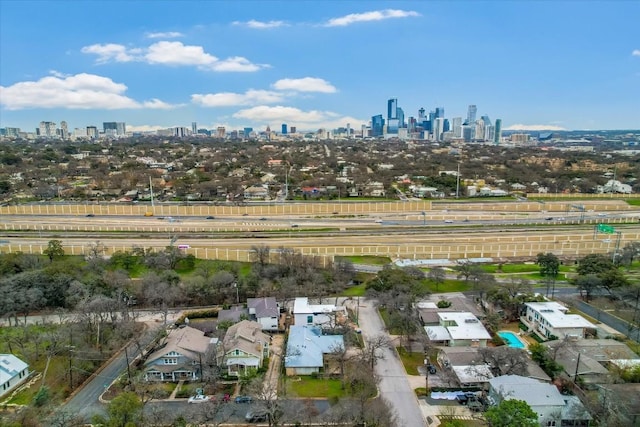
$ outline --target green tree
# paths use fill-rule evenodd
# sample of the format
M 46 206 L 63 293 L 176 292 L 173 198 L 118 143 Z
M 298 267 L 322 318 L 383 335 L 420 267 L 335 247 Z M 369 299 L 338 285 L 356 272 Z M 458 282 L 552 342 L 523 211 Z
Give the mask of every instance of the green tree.
M 107 425 L 110 427 L 124 427 L 135 426 L 140 419 L 142 407 L 142 403 L 137 395 L 133 392 L 124 392 L 113 399 L 109 404 L 107 410 L 108 416 Z
M 428 278 L 435 286 L 436 291 L 440 290 L 439 289 L 439 285 L 443 284 L 446 278 L 445 271 L 442 267 L 433 267 L 429 272 L 427 276 Z
M 545 278 L 545 282 L 547 286 L 547 290 L 546 294 L 549 295 L 549 289 L 553 286 L 552 296 L 555 290 L 555 283 L 559 270 L 560 262 L 558 258 L 555 254 L 551 253 L 538 253 L 536 262 L 540 267 L 540 274 Z
M 47 247 L 43 252 L 49 258 L 50 262 L 53 262 L 55 258 L 64 256 L 65 253 L 62 244 L 62 240 L 49 240 Z
M 589 254 L 583 258 L 578 261 L 578 265 L 576 271 L 579 275 L 583 275 L 594 274 L 599 275 L 607 271 L 615 269 L 615 266 L 613 262 L 609 257 L 602 254 Z
M 491 407 L 484 415 L 490 427 L 536 427 L 539 425 L 538 420 L 538 416 L 525 401 L 519 400 L 503 400 L 499 405 Z

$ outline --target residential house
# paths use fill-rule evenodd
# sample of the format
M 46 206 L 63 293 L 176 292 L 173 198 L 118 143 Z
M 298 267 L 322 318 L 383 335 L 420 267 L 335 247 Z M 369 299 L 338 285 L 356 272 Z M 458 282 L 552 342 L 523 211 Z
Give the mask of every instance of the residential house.
M 437 360 L 438 364 L 444 369 L 450 369 L 460 385 L 472 385 L 484 388 L 488 383 L 489 379 L 507 372 L 512 368 L 508 366 L 501 366 L 497 367 L 488 365 L 477 347 L 441 347 L 438 349 Z M 539 367 L 539 365 L 527 357 L 526 372 L 519 373 L 526 377 L 546 382 L 551 382 L 551 378 Z M 490 353 L 502 351 L 503 347 L 487 347 L 482 350 Z M 495 359 L 488 358 L 491 360 L 503 360 L 498 357 Z M 505 358 L 505 362 L 511 359 Z M 523 352 L 526 350 L 518 350 Z
M 237 306 L 232 306 L 228 309 L 223 309 L 218 312 L 218 324 L 221 322 L 229 322 L 236 323 L 243 319 L 249 319 L 249 311 L 241 305 L 235 305 Z
M 202 364 L 208 350 L 212 349 L 215 339 L 206 337 L 202 331 L 188 326 L 183 325 L 177 328 L 169 330 L 168 334 L 160 344 L 149 355 L 145 363 L 144 378 L 148 381 L 168 381 L 175 382 L 181 380 L 193 381 L 202 378 Z
M 279 329 L 280 309 L 275 297 L 264 297 L 260 298 L 247 298 L 247 304 L 250 320 L 260 323 L 263 331 L 278 331 Z
M 498 404 L 504 400 L 524 400 L 538 416 L 538 421 L 541 426 L 588 426 L 592 418 L 575 396 L 565 396 L 560 393 L 555 385 L 516 375 L 505 375 L 489 380 L 489 390 L 488 395 L 490 402 Z
M 610 373 L 608 369 L 612 365 L 625 365 L 638 360 L 638 356 L 625 343 L 610 339 L 567 339 L 550 341 L 543 344 L 553 356 L 555 361 L 562 365 L 567 376 L 573 379 L 577 375 L 582 382 L 588 385 L 606 383 L 610 381 Z
M 438 312 L 437 314 L 439 321 L 437 326 L 425 326 L 424 328 L 431 342 L 438 343 L 448 346 L 459 346 L 486 347 L 487 343 L 491 338 L 490 334 L 485 328 L 478 318 L 469 312 Z
M 269 195 L 268 189 L 262 185 L 255 185 L 245 189 L 243 195 L 245 200 L 262 200 L 266 199 Z
M 28 364 L 12 354 L 0 354 L 0 397 L 8 393 L 22 383 L 29 375 L 29 369 Z
M 293 312 L 295 325 L 301 326 L 306 325 L 326 327 L 332 327 L 339 321 L 339 317 L 344 314 L 344 309 L 331 304 L 310 304 L 308 297 L 297 297 L 294 302 Z
M 437 314 L 440 312 L 469 312 L 477 318 L 482 320 L 485 316 L 485 314 L 473 301 L 473 300 L 464 296 L 448 296 L 444 298 L 434 296 L 416 303 L 416 306 L 419 318 L 423 325 L 434 326 L 439 325 L 440 319 Z M 440 308 L 437 305 L 440 300 L 446 300 L 450 307 Z
M 244 320 L 231 326 L 227 331 L 224 338 L 222 348 L 219 348 L 218 357 L 218 364 L 227 366 L 228 375 L 237 376 L 243 374 L 249 370 L 255 370 L 263 367 L 264 359 L 268 357 L 269 353 L 270 336 L 262 332 L 262 325 L 257 322 L 247 320 Z
M 521 321 L 542 338 L 550 340 L 568 337 L 584 338 L 587 330 L 593 330 L 597 327 L 579 315 L 571 314 L 567 314 L 568 308 L 556 302 L 529 302 L 525 304 L 526 310 L 525 314 L 520 317 Z
M 302 325 L 294 325 L 290 327 L 289 332 L 285 361 L 286 375 L 308 375 L 319 372 L 329 370 L 329 361 L 327 356 L 335 350 L 339 348 L 344 348 L 344 339 L 342 335 L 323 335 L 321 327 Z

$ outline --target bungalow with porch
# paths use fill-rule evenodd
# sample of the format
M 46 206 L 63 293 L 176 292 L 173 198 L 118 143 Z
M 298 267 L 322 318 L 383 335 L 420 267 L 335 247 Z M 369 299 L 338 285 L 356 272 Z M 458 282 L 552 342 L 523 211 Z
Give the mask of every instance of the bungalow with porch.
M 227 366 L 228 375 L 233 376 L 239 376 L 250 370 L 256 370 L 262 367 L 265 359 L 269 354 L 269 345 L 271 340 L 270 336 L 262 332 L 262 325 L 258 322 L 246 320 L 242 321 L 231 326 L 227 331 L 224 338 L 222 346 L 218 351 L 218 365 Z
M 192 381 L 200 379 L 202 375 L 202 365 L 206 353 L 213 345 L 214 341 L 210 338 L 205 336 L 203 332 L 197 329 L 184 325 L 175 329 L 171 329 L 162 342 L 154 349 L 145 362 L 144 377 L 146 381 L 161 381 L 176 382 L 181 380 Z

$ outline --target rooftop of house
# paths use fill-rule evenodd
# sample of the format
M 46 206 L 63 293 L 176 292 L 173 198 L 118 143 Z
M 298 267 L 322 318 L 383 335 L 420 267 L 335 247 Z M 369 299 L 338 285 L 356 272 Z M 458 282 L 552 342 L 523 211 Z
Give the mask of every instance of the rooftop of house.
M 309 304 L 309 301 L 307 297 L 295 297 L 293 312 L 295 314 L 309 314 L 332 313 L 337 311 L 337 306 L 330 304 Z
M 279 308 L 276 299 L 273 297 L 263 297 L 259 298 L 247 298 L 247 306 L 249 310 L 249 313 L 256 316 L 256 318 L 269 317 L 278 317 L 280 313 L 279 312 Z
M 12 354 L 0 354 L 0 384 L 4 384 L 19 373 L 28 367 L 28 364 Z
M 187 326 L 182 326 L 178 328 L 169 330 L 168 335 L 165 337 L 163 345 L 155 350 L 146 360 L 153 361 L 172 351 L 182 354 L 187 357 L 194 359 L 200 354 L 204 354 L 207 350 L 211 342 L 210 338 L 205 336 L 203 332 L 197 329 Z
M 468 340 L 491 339 L 490 335 L 478 318 L 469 312 L 438 312 L 441 322 L 453 322 L 456 324 L 446 327 L 452 339 L 457 340 Z
M 572 314 L 565 314 L 569 310 L 560 304 L 555 302 L 532 302 L 524 304 L 539 313 L 541 317 L 547 321 L 551 327 L 558 329 L 559 328 L 596 328 L 593 324 L 580 315 Z
M 342 335 L 323 335 L 321 328 L 309 326 L 298 326 L 294 325 L 290 327 L 287 345 L 287 355 L 285 358 L 285 367 L 320 367 L 324 366 L 323 355 L 330 353 L 337 348 L 344 346 L 344 339 Z
M 565 403 L 564 397 L 561 395 L 556 386 L 529 378 L 515 375 L 506 375 L 490 379 L 489 383 L 492 388 L 506 400 L 522 400 L 528 403 L 530 407 L 547 406 L 556 406 L 563 407 Z
M 271 337 L 262 332 L 262 325 L 254 321 L 244 320 L 231 326 L 226 333 L 223 342 L 224 349 L 228 352 L 237 349 L 241 350 L 246 353 L 261 357 L 263 346 L 270 343 Z
M 219 311 L 218 316 L 218 322 L 225 321 L 240 322 L 242 315 L 248 316 L 249 312 L 247 309 L 242 306 L 233 306 L 228 309 L 224 309 Z

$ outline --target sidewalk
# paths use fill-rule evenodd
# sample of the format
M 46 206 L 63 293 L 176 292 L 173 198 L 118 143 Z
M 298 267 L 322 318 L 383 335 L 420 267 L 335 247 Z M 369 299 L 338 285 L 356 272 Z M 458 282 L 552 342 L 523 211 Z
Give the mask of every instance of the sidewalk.
M 280 334 L 274 334 L 270 344 L 270 351 L 269 366 L 265 376 L 264 391 L 265 396 L 274 396 L 274 399 L 278 394 L 278 389 L 281 366 L 281 361 L 284 354 L 283 343 L 284 345 L 284 335 Z

